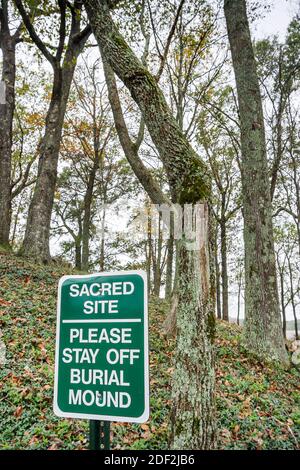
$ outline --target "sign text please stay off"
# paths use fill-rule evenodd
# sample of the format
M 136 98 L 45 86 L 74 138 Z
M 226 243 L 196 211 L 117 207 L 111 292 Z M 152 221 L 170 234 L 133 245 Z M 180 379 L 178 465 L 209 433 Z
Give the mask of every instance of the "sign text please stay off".
M 121 421 L 143 422 L 148 419 L 149 411 L 148 346 L 147 291 L 145 272 L 138 271 L 105 273 L 83 276 L 64 276 L 59 283 L 55 375 L 54 411 L 58 416 Z

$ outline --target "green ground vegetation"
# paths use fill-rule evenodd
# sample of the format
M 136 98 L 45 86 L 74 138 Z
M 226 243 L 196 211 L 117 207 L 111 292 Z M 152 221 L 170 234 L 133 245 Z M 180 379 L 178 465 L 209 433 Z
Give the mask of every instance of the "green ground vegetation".
M 0 412 L 1 416 L 0 449 L 86 449 L 88 445 L 88 421 L 57 418 L 52 412 L 57 283 L 62 274 L 71 274 L 71 267 L 54 264 L 46 266 L 36 265 L 3 251 L 0 255 L 0 344 L 6 348 L 6 363 L 0 366 Z M 300 371 L 294 368 L 286 371 L 262 364 L 246 354 L 241 344 L 241 327 L 218 321 L 216 341 L 217 366 L 216 375 L 217 389 L 218 447 L 224 449 L 297 449 L 300 445 Z M 162 330 L 162 324 L 169 307 L 166 301 L 152 299 L 149 306 L 150 326 L 150 351 L 151 417 L 148 423 L 143 425 L 112 423 L 112 449 L 168 449 L 168 423 L 170 404 L 170 384 L 173 370 L 172 359 L 174 341 L 165 337 Z

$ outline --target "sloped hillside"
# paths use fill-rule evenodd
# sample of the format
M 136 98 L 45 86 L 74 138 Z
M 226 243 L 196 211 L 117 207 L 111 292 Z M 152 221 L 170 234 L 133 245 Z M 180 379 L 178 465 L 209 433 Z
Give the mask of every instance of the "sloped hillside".
M 38 266 L 10 254 L 2 253 L 0 257 L 0 359 L 6 363 L 0 366 L 0 449 L 85 449 L 88 444 L 87 437 L 88 421 L 56 418 L 52 411 L 53 376 L 57 281 L 64 274 L 70 274 L 70 268 L 56 265 Z M 234 449 L 295 449 L 300 446 L 300 373 L 295 369 L 287 372 L 264 366 L 248 356 L 240 345 L 240 327 L 218 322 L 216 346 L 217 354 L 217 396 L 219 448 Z M 169 305 L 161 300 L 151 300 L 149 309 L 150 319 L 151 419 L 147 424 L 135 425 L 115 423 L 112 427 L 112 448 L 151 449 L 167 449 L 167 428 L 170 400 L 170 380 L 172 373 L 172 351 L 175 343 L 162 335 L 161 326 Z

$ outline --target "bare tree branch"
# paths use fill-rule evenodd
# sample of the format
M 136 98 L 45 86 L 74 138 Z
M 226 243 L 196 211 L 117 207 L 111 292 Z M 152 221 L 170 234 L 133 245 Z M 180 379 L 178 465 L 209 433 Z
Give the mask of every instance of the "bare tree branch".
M 133 171 L 151 198 L 152 202 L 155 204 L 170 204 L 170 202 L 153 178 L 149 170 L 145 167 L 138 154 L 136 145 L 131 141 L 125 121 L 119 96 L 116 81 L 113 70 L 103 57 L 102 57 L 105 76 L 108 89 L 109 98 L 114 116 L 115 124 L 122 147 L 128 161 Z
M 60 11 L 60 22 L 59 39 L 59 43 L 57 48 L 56 59 L 59 64 L 63 53 L 65 43 L 66 33 L 66 4 L 65 0 L 58 0 L 59 7 Z
M 162 55 L 161 60 L 160 66 L 155 78 L 158 82 L 163 72 L 167 58 L 172 39 L 175 33 L 177 24 L 181 13 L 185 2 L 187 0 L 181 0 L 176 13 L 175 18 L 169 33 L 164 51 Z
M 15 5 L 17 8 L 21 16 L 29 34 L 32 40 L 44 56 L 54 68 L 57 65 L 55 56 L 52 55 L 47 48 L 41 39 L 38 35 L 34 27 L 29 15 L 27 13 L 24 7 L 22 0 L 14 0 Z

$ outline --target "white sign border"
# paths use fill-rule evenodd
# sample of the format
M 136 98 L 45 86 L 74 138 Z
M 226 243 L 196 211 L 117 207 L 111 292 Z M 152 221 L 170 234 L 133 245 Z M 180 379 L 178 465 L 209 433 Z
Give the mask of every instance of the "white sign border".
M 144 423 L 149 419 L 150 410 L 149 407 L 149 352 L 148 329 L 148 300 L 147 275 L 145 271 L 139 270 L 130 270 L 126 271 L 102 272 L 85 275 L 66 275 L 60 278 L 58 286 L 57 311 L 56 336 L 55 361 L 53 410 L 55 415 L 59 417 L 96 420 L 105 421 Z M 60 322 L 61 312 L 61 296 L 62 286 L 65 281 L 71 279 L 89 279 L 98 276 L 118 276 L 131 275 L 138 275 L 143 279 L 144 287 L 144 367 L 145 375 L 144 388 L 145 392 L 144 411 L 142 415 L 138 417 L 127 417 L 100 415 L 66 412 L 61 411 L 58 405 L 58 379 L 59 357 Z

